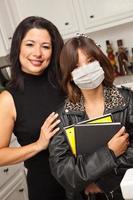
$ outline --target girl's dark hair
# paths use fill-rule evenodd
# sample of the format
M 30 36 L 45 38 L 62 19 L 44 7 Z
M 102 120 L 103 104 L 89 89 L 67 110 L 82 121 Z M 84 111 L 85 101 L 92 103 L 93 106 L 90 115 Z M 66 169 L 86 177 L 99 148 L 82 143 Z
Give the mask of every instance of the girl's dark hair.
M 11 71 L 11 78 L 10 85 L 12 85 L 21 89 L 25 88 L 24 87 L 23 74 L 22 76 L 21 65 L 19 59 L 19 58 L 21 43 L 23 39 L 29 30 L 33 28 L 42 29 L 46 29 L 49 33 L 51 37 L 52 45 L 52 52 L 51 61 L 47 69 L 49 78 L 51 82 L 56 81 L 53 83 L 55 83 L 60 79 L 59 66 L 59 58 L 61 50 L 63 46 L 63 40 L 58 30 L 54 24 L 46 19 L 36 16 L 31 16 L 24 19 L 24 20 L 20 22 L 15 31 L 12 40 L 11 49 L 10 53 Z
M 60 83 L 64 91 L 67 92 L 69 99 L 74 103 L 78 102 L 80 100 L 81 96 L 81 91 L 74 83 L 72 79 L 71 72 L 76 68 L 78 61 L 78 49 L 82 49 L 88 56 L 92 56 L 95 60 L 99 61 L 100 64 L 104 71 L 105 78 L 104 79 L 102 84 L 105 86 L 112 86 L 114 79 L 114 75 L 113 68 L 109 60 L 108 59 L 101 50 L 95 43 L 93 40 L 87 37 L 83 36 L 79 36 L 68 40 L 65 44 L 61 52 L 60 59 L 60 65 L 61 69 L 62 79 Z

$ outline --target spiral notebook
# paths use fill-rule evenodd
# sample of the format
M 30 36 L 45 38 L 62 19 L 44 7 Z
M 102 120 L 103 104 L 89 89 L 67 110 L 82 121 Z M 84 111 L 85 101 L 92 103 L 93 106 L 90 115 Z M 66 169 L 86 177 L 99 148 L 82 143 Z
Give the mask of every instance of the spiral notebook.
M 75 126 L 73 123 L 73 125 L 65 127 L 64 130 L 65 128 L 66 135 L 71 149 L 73 154 L 76 155 L 76 148 L 75 133 Z M 109 112 L 109 114 L 103 115 L 97 118 L 91 119 L 92 120 L 87 120 L 77 123 L 80 124 L 95 123 L 110 123 L 114 120 L 112 120 L 112 116 Z
M 120 129 L 122 127 L 121 123 L 117 122 L 119 123 L 110 123 L 92 124 L 79 124 L 75 125 L 75 137 L 76 151 L 76 155 L 85 154 L 85 153 L 90 154 L 91 154 L 96 151 L 103 146 L 105 146 L 108 142 Z

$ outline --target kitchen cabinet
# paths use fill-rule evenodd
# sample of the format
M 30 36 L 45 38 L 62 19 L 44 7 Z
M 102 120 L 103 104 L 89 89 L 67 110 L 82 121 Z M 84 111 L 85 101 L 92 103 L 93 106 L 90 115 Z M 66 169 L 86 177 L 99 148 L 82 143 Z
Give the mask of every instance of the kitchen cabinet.
M 4 47 L 4 53 L 6 56 L 9 52 L 12 38 L 14 30 L 16 26 L 16 24 L 17 24 L 15 19 L 18 19 L 15 16 L 17 11 L 16 10 L 12 0 L 0 0 L 0 25 L 1 39 L 4 44 L 3 43 Z
M 19 164 L 12 165 L 10 166 L 6 166 L 0 167 L 0 200 L 18 200 L 16 199 L 23 200 L 28 200 L 28 194 L 26 178 L 26 172 L 23 163 L 19 163 Z M 16 147 L 19 146 L 16 140 L 16 136 L 15 138 L 14 135 L 13 135 L 10 146 Z
M 4 1 L 0 1 L 0 26 L 1 32 L 5 47 L 7 54 L 8 52 L 10 47 L 13 31 L 13 25 L 11 19 L 10 13 L 8 8 L 8 4 L 6 0 L 2 0 Z
M 113 27 L 111 26 L 119 25 L 124 23 L 133 21 L 133 1 L 131 0 L 113 0 L 109 1 L 105 0 L 78 0 L 79 3 L 81 18 L 82 16 L 85 32 L 92 32 L 106 28 Z
M 9 50 L 11 40 L 13 32 L 17 24 L 23 19 L 28 16 L 34 15 L 43 17 L 48 19 L 54 23 L 58 28 L 64 39 L 74 36 L 77 32 L 84 33 L 88 33 L 93 32 L 125 23 L 133 21 L 133 0 L 114 0 L 110 1 L 104 0 L 49 0 L 8 0 L 0 0 L 0 25 L 2 30 L 2 34 L 5 41 L 5 45 L 7 50 Z
M 6 50 L 3 38 L 2 39 L 1 26 L 0 28 L 0 57 L 7 55 L 6 54 Z
M 75 9 L 74 4 L 74 0 L 27 0 L 21 0 L 17 1 L 17 0 L 16 1 L 17 8 L 21 18 L 22 19 L 28 16 L 33 15 L 37 16 L 41 16 L 53 22 L 58 28 L 61 33 L 64 37 L 68 35 L 76 32 L 79 31 L 78 23 L 77 22 Z
M 13 178 L 12 176 L 12 180 L 9 181 L 7 185 L 6 184 L 4 188 L 1 188 L 0 193 L 0 199 L 3 200 L 28 200 L 28 197 L 26 181 L 25 176 L 24 178 L 25 174 L 24 171 L 18 171 L 18 174 L 17 172 Z
M 128 22 L 133 21 L 133 1 L 131 0 L 114 0 L 110 1 L 104 0 L 52 0 L 28 0 L 30 1 L 22 0 L 18 0 L 20 1 L 15 0 L 17 7 L 18 13 L 20 14 L 20 18 L 22 19 L 30 15 L 36 15 L 41 16 L 48 19 L 54 23 L 58 28 L 64 38 L 64 39 L 69 37 L 75 35 L 76 32 L 82 32 L 87 33 L 92 32 L 124 23 Z

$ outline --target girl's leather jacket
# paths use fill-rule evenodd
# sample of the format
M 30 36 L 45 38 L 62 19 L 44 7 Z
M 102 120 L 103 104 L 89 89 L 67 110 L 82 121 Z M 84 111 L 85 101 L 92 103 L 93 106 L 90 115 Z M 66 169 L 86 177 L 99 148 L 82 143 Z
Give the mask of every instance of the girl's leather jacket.
M 126 127 L 126 131 L 129 133 L 130 143 L 127 150 L 124 154 L 117 158 L 115 157 L 114 153 L 105 146 L 104 146 L 92 154 L 90 155 L 86 154 L 75 157 L 72 153 L 65 134 L 64 127 L 73 124 L 75 124 L 81 121 L 88 119 L 85 110 L 82 97 L 80 103 L 74 104 L 66 100 L 65 104 L 59 109 L 59 113 L 61 121 L 60 126 L 60 131 L 53 138 L 49 146 L 50 158 L 50 164 L 52 173 L 59 183 L 65 188 L 66 192 L 67 198 L 71 200 L 79 200 L 84 199 L 82 195 L 84 192 L 84 190 L 88 184 L 95 183 L 100 187 L 105 194 L 106 198 L 109 199 L 122 200 L 122 198 L 119 186 L 126 169 L 133 167 L 133 92 L 126 88 L 117 88 L 114 86 L 110 88 L 104 87 L 105 109 L 104 114 L 111 113 L 113 118 L 113 122 L 120 122 Z M 96 199 L 94 194 L 94 198 L 92 199 Z

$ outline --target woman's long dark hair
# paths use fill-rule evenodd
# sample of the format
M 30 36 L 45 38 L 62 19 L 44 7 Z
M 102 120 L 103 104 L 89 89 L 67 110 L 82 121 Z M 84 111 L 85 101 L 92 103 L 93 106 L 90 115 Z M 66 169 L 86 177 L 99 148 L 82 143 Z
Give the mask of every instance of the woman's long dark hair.
M 49 33 L 51 37 L 52 45 L 52 52 L 51 61 L 47 69 L 49 78 L 51 82 L 58 83 L 56 82 L 60 79 L 59 62 L 59 58 L 61 50 L 63 46 L 63 40 L 58 30 L 54 24 L 48 20 L 41 17 L 35 16 L 31 16 L 26 18 L 22 21 L 20 23 L 17 27 L 14 33 L 12 40 L 10 55 L 11 69 L 11 80 L 9 84 L 20 89 L 22 89 L 24 88 L 24 84 L 23 77 L 21 69 L 21 64 L 19 60 L 19 58 L 21 43 L 23 39 L 29 30 L 33 28 L 44 29 L 46 29 Z

